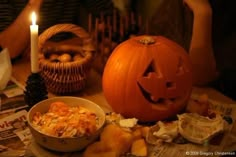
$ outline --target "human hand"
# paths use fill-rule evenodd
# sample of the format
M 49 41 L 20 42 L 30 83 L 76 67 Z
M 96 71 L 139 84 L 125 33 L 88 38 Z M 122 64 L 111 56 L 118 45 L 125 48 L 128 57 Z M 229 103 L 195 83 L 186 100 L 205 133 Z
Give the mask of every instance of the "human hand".
M 208 0 L 183 0 L 184 4 L 186 4 L 192 11 L 194 15 L 199 14 L 210 14 L 212 13 L 212 9 Z

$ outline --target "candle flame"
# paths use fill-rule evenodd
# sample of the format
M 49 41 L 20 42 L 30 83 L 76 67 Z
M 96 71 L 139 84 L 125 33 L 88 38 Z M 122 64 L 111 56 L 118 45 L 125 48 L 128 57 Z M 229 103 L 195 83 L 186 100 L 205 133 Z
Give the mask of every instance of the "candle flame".
M 34 12 L 33 11 L 31 17 L 32 21 L 32 25 L 36 25 L 36 13 Z

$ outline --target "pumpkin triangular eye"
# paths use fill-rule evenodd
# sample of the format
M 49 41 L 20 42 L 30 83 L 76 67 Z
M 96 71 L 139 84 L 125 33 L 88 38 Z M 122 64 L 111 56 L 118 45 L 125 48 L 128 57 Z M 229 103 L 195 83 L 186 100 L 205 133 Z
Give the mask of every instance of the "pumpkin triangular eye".
M 153 60 L 148 64 L 148 66 L 144 72 L 143 76 L 148 76 L 149 73 L 154 72 L 158 74 L 158 72 L 155 66 L 155 64 Z

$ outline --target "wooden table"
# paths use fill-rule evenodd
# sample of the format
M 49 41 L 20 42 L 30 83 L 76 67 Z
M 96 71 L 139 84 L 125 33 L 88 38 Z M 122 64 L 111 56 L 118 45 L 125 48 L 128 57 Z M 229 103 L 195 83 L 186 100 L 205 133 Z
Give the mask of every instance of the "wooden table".
M 101 75 L 96 72 L 92 69 L 91 72 L 87 81 L 87 83 L 86 87 L 83 91 L 79 92 L 76 94 L 74 94 L 74 96 L 78 96 L 86 98 L 96 103 L 101 106 L 104 110 L 106 112 L 112 111 L 111 110 L 111 108 L 105 99 L 105 98 L 102 91 L 101 80 Z M 21 87 L 24 88 L 27 78 L 30 74 L 30 61 L 26 59 L 24 59 L 17 61 L 13 66 L 13 78 L 14 78 L 16 82 L 18 82 Z M 221 93 L 211 88 L 201 87 L 203 88 L 198 87 L 194 87 L 192 92 L 194 93 L 192 94 L 202 94 L 204 93 L 208 95 L 210 99 L 212 99 L 220 102 L 231 103 L 235 103 L 233 100 L 225 96 Z M 37 149 L 33 151 L 38 151 L 38 153 L 46 153 L 41 150 L 37 148 Z M 50 97 L 57 96 L 49 92 L 49 97 Z M 35 148 L 34 145 L 33 148 Z M 54 155 L 49 155 L 52 156 Z

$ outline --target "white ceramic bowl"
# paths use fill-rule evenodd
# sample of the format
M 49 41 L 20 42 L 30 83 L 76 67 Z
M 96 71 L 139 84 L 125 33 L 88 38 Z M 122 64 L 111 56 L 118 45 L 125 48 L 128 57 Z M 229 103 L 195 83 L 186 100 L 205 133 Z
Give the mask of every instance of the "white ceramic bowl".
M 29 111 L 27 116 L 27 120 L 33 137 L 36 142 L 40 145 L 47 149 L 54 150 L 52 151 L 66 152 L 79 151 L 83 149 L 88 145 L 98 138 L 99 135 L 105 123 L 105 112 L 98 105 L 91 101 L 83 98 L 66 96 L 61 96 L 59 97 L 55 97 L 44 100 L 34 105 Z M 57 101 L 60 101 L 65 103 L 69 105 L 70 106 L 78 106 L 78 105 L 86 108 L 95 113 L 98 117 L 98 129 L 95 134 L 91 135 L 92 136 L 73 137 L 69 137 L 65 138 L 46 135 L 33 127 L 32 122 L 33 115 L 37 112 L 44 113 L 46 113 L 49 109 L 50 104 Z

